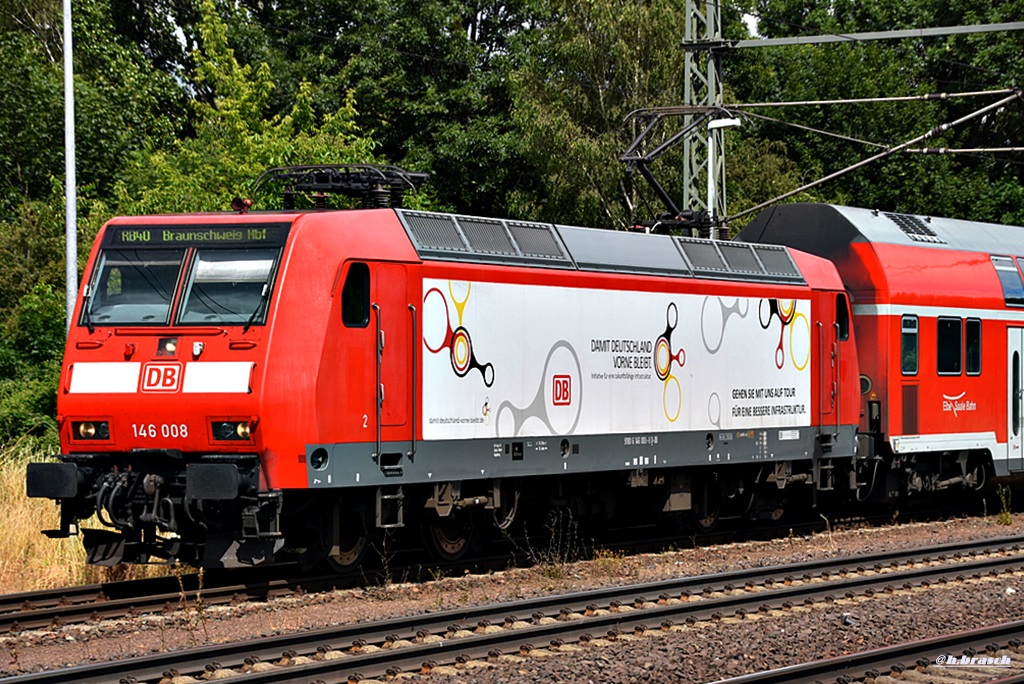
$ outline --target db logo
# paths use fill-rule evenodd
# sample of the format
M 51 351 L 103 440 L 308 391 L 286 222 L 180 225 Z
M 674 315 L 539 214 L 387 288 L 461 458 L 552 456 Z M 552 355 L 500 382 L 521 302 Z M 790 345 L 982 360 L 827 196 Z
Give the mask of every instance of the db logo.
M 142 371 L 142 382 L 141 391 L 146 392 L 176 392 L 180 386 L 182 363 L 146 363 Z
M 571 376 L 567 375 L 553 375 L 552 398 L 552 402 L 554 406 L 566 405 L 570 405 L 572 400 L 571 389 Z

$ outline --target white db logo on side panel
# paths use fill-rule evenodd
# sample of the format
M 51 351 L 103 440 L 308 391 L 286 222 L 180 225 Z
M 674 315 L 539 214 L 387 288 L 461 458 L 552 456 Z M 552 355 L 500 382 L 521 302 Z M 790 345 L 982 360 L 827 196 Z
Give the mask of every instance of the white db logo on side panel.
M 141 392 L 176 392 L 180 388 L 182 373 L 182 363 L 148 363 L 143 366 L 141 388 Z

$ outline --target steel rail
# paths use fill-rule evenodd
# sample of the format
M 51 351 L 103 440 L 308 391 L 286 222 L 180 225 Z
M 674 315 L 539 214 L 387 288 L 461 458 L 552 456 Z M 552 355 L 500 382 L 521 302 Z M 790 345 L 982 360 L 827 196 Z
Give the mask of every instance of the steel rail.
M 0 632 L 44 628 L 49 626 L 100 618 L 124 616 L 192 603 L 198 593 L 208 605 L 229 603 L 244 598 L 262 598 L 300 593 L 312 582 L 327 579 L 307 576 L 289 579 L 278 576 L 288 573 L 295 575 L 295 566 L 277 566 L 274 573 L 249 571 L 217 573 L 200 578 L 195 572 L 179 577 L 170 576 L 87 585 L 51 590 L 0 595 Z
M 347 573 L 302 572 L 295 564 L 282 563 L 264 567 L 206 571 L 202 581 L 194 571 L 181 575 L 181 585 L 175 576 L 118 581 L 45 590 L 0 595 L 0 633 L 41 628 L 163 611 L 176 606 L 192 605 L 198 593 L 207 605 L 222 604 L 249 599 L 261 600 L 292 594 L 362 586 L 367 582 L 365 569 L 357 568 Z M 502 552 L 458 562 L 436 562 L 432 567 L 459 574 L 466 570 L 473 572 L 506 569 L 510 563 L 529 563 L 529 557 L 505 548 Z M 425 578 L 431 576 L 421 560 L 413 560 L 417 555 L 407 549 L 390 566 L 390 577 Z M 747 541 L 778 537 L 783 531 L 776 527 L 747 529 L 737 536 L 737 532 L 719 533 L 705 539 L 704 543 L 723 543 L 716 540 Z M 631 552 L 641 549 L 648 550 L 679 543 L 678 537 L 625 541 L 610 540 L 606 548 Z M 809 521 L 788 528 L 817 531 L 824 528 L 819 521 Z M 371 577 L 386 576 L 384 568 L 372 568 Z
M 937 665 L 936 660 L 939 656 L 958 655 L 971 648 L 982 656 L 992 655 L 992 646 L 1018 649 L 1020 640 L 1024 640 L 1024 620 L 930 638 L 828 659 L 800 664 L 763 672 L 750 674 L 719 681 L 714 684 L 815 684 L 824 681 L 856 681 L 915 668 L 922 669 L 929 668 L 925 675 L 938 676 L 941 669 L 943 679 L 954 677 L 950 670 Z M 1017 673 L 997 681 L 1003 684 L 1024 682 L 1024 674 Z M 1008 643 L 1018 639 L 1017 647 Z M 974 677 L 970 681 L 980 681 Z
M 0 633 L 42 628 L 111 618 L 128 617 L 192 606 L 200 596 L 205 605 L 221 605 L 248 600 L 260 600 L 361 586 L 366 583 L 366 576 L 354 570 L 348 573 L 303 571 L 296 564 L 288 563 L 264 567 L 207 572 L 201 580 L 194 571 L 181 576 L 181 583 L 173 576 L 132 580 L 15 594 L 0 595 Z M 396 565 L 389 574 L 422 579 L 430 576 L 422 563 Z M 473 566 L 477 568 L 504 568 L 508 566 L 508 555 L 475 559 Z M 466 564 L 439 563 L 434 567 L 464 569 Z
M 384 649 L 370 653 L 348 656 L 335 661 L 325 660 L 245 674 L 239 674 L 233 679 L 246 684 L 305 684 L 309 682 L 347 682 L 422 669 L 425 662 L 482 660 L 492 655 L 500 655 L 502 648 L 521 649 L 524 642 L 557 644 L 592 639 L 592 635 L 605 629 L 611 639 L 624 632 L 646 631 L 653 625 L 670 626 L 680 618 L 696 621 L 716 620 L 727 616 L 725 611 L 734 610 L 736 615 L 763 609 L 788 607 L 793 599 L 801 599 L 806 604 L 824 600 L 838 590 L 889 585 L 891 581 L 955 576 L 962 568 L 936 572 L 935 567 L 923 570 L 896 573 L 892 576 L 869 576 L 818 586 L 787 586 L 781 589 L 744 596 L 729 596 L 703 601 L 664 605 L 623 613 L 614 612 L 572 621 L 557 621 L 516 630 L 505 630 L 405 647 L 395 650 Z M 977 564 L 989 570 L 999 567 L 1021 568 L 1020 559 L 1011 560 L 983 561 Z
M 318 678 L 337 675 L 340 665 L 348 672 L 374 676 L 393 670 L 419 667 L 425 660 L 458 656 L 483 657 L 496 648 L 545 639 L 574 640 L 601 629 L 622 630 L 682 619 L 710 620 L 732 613 L 740 615 L 773 607 L 786 608 L 794 601 L 830 600 L 845 592 L 871 592 L 894 584 L 957 578 L 965 573 L 1002 572 L 1010 568 L 1020 569 L 1024 561 L 1022 554 L 966 562 L 960 554 L 1020 552 L 1018 537 L 959 545 L 954 544 L 867 556 L 826 560 L 610 588 L 526 600 L 495 606 L 481 606 L 226 644 L 13 677 L 4 684 L 47 684 L 70 681 L 92 684 L 105 682 L 158 680 L 169 668 L 182 672 L 202 672 L 209 668 L 242 668 L 246 662 L 272 661 L 291 651 L 340 651 L 352 643 L 385 644 L 464 629 L 488 632 L 480 627 L 510 621 L 509 614 L 531 616 L 536 624 L 520 629 L 509 629 L 365 653 L 346 653 L 343 657 L 233 676 L 247 682 L 310 682 Z M 699 588 L 707 593 L 730 590 L 747 583 L 762 582 L 771 588 L 779 575 L 791 576 L 802 573 L 810 580 L 781 580 L 781 587 L 711 598 L 671 603 L 669 599 Z M 565 619 L 575 613 L 594 613 L 592 604 L 601 602 L 606 605 L 637 603 L 643 609 L 615 611 L 573 620 Z M 949 553 L 957 564 L 897 571 L 903 564 L 940 561 Z M 836 580 L 830 578 L 852 571 L 852 565 L 875 574 Z M 824 581 L 811 583 L 815 571 Z M 884 563 L 893 571 L 881 574 Z M 636 597 L 649 596 L 656 604 Z

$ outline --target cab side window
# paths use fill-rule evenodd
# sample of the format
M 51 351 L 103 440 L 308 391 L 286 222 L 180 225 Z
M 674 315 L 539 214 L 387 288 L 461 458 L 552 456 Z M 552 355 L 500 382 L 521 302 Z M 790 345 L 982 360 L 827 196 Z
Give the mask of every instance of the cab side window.
M 844 341 L 849 339 L 850 327 L 850 319 L 847 295 L 838 293 L 836 301 L 836 313 L 837 335 L 838 340 Z
M 353 263 L 350 267 L 342 291 L 342 322 L 347 327 L 365 327 L 369 324 L 370 301 L 370 280 L 368 266 L 364 263 Z

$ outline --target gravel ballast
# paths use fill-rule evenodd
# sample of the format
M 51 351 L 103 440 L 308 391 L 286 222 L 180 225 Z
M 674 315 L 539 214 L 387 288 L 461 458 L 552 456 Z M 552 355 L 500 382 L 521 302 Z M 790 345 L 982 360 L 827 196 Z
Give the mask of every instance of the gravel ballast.
M 443 579 L 420 584 L 397 584 L 276 599 L 271 601 L 155 615 L 0 636 L 0 676 L 337 625 L 574 591 L 588 588 L 864 554 L 968 540 L 1024 534 L 1024 515 L 1014 515 L 1009 525 L 998 524 L 996 516 L 834 531 L 811 535 L 630 556 L 606 553 L 591 562 L 547 563 L 530 568 Z M 679 627 L 587 646 L 479 667 L 461 674 L 434 673 L 431 682 L 703 682 L 1024 618 L 1024 576 L 1007 575 L 882 595 L 869 600 L 858 598 L 759 616 Z

